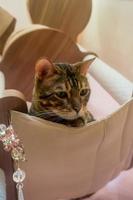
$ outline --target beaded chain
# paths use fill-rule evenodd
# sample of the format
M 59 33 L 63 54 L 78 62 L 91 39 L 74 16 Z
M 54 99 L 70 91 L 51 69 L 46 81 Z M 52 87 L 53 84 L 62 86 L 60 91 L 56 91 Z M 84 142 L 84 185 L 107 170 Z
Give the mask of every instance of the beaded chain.
M 24 147 L 22 143 L 16 134 L 11 124 L 7 128 L 5 124 L 0 124 L 0 140 L 3 144 L 4 151 L 11 152 L 11 156 L 16 166 L 16 168 L 13 174 L 13 180 L 16 184 L 17 191 L 18 195 L 18 200 L 24 200 L 23 189 L 23 182 L 26 176 L 25 172 L 22 170 L 21 170 L 19 166 L 21 161 L 25 162 L 24 161 L 26 160 L 25 156 Z

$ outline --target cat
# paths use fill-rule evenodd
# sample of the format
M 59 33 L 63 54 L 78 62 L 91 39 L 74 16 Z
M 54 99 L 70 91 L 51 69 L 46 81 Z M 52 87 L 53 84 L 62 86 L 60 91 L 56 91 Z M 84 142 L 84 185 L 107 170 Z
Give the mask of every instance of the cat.
M 92 115 L 87 109 L 87 105 L 91 92 L 88 80 L 86 76 L 88 71 L 88 69 L 91 64 L 95 59 L 95 58 L 85 61 L 79 62 L 74 64 L 60 63 L 52 63 L 49 59 L 45 58 L 40 58 L 37 62 L 35 66 L 35 83 L 34 87 L 33 92 L 32 102 L 30 110 L 30 115 L 38 117 L 58 123 L 60 123 L 68 126 L 77 127 L 83 126 L 90 122 L 95 120 Z

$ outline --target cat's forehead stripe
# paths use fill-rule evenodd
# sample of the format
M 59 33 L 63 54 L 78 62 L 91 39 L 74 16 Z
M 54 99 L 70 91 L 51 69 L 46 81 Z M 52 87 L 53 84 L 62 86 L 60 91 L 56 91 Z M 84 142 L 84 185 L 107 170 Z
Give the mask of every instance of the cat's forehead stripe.
M 68 66 L 66 71 L 68 80 L 71 87 L 71 88 L 75 87 L 73 88 L 78 88 L 78 82 L 74 71 L 73 70 L 71 65 L 68 65 Z
M 67 88 L 71 88 L 69 87 L 73 88 L 77 88 L 75 89 L 79 88 L 79 83 L 77 82 L 79 82 L 76 77 L 75 72 L 74 72 L 71 64 L 55 64 L 59 66 L 57 67 L 60 67 L 60 69 L 66 72 L 67 79 L 69 83 L 70 87 L 68 86 L 68 82 L 67 84 Z
M 72 89 L 73 88 L 78 88 L 78 82 L 75 76 L 71 75 L 73 76 L 69 76 L 68 79 L 69 83 Z
M 67 82 L 66 80 L 65 85 L 67 90 L 70 91 L 71 89 L 71 87 L 68 80 Z

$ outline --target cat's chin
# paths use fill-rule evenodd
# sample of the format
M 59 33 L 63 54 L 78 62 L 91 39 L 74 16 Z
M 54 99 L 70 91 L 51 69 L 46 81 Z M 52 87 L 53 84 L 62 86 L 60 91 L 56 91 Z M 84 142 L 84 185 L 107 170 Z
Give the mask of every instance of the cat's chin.
M 65 120 L 75 120 L 80 117 L 84 117 L 82 116 L 81 116 L 77 114 L 73 113 L 68 113 L 70 114 L 66 113 L 68 114 L 63 114 L 56 111 L 54 111 L 55 114 L 61 118 Z

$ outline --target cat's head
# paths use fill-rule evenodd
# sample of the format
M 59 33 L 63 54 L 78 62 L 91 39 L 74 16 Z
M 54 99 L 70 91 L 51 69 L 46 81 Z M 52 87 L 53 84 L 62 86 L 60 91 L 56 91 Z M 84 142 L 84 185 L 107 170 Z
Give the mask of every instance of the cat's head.
M 87 111 L 87 103 L 89 99 L 90 93 L 90 88 L 88 80 L 86 76 L 90 65 L 95 59 L 95 58 L 86 61 L 80 62 L 73 64 L 61 64 L 53 63 L 49 60 L 45 58 L 41 58 L 43 59 L 38 60 L 35 67 L 35 86 L 34 90 L 33 97 L 34 108 L 38 111 L 43 111 L 43 110 L 51 112 L 64 119 L 71 120 L 75 119 L 79 117 L 84 117 Z

